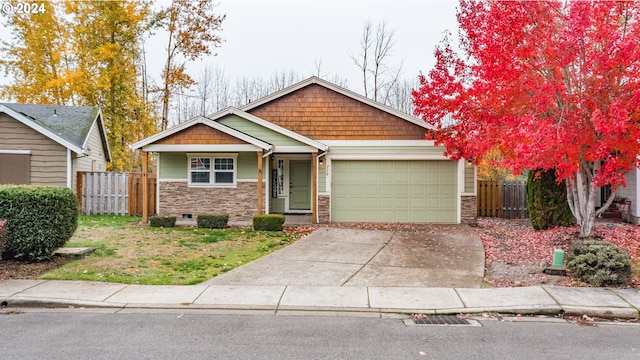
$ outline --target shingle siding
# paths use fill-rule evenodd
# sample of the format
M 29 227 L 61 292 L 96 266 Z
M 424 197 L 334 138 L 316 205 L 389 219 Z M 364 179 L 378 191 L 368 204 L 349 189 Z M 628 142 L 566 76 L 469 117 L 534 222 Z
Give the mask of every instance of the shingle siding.
M 316 84 L 313 84 L 250 110 L 248 112 L 256 116 L 315 140 L 425 140 L 426 129 L 386 112 Z

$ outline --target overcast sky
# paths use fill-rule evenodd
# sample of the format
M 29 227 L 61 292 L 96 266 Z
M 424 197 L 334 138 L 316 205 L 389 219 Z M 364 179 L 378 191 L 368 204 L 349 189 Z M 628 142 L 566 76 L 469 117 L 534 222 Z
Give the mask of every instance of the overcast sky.
M 304 78 L 315 75 L 317 62 L 321 62 L 321 72 L 326 79 L 338 78 L 346 79 L 351 90 L 362 92 L 362 76 L 350 56 L 359 54 L 364 24 L 370 19 L 374 27 L 385 20 L 389 29 L 395 31 L 395 43 L 390 61 L 396 66 L 403 62 L 402 78 L 415 79 L 420 72 L 428 72 L 434 64 L 433 50 L 443 37 L 443 31 L 448 30 L 455 36 L 458 32 L 455 11 L 458 1 L 454 0 L 218 0 L 217 13 L 228 15 L 219 34 L 225 40 L 220 48 L 214 49 L 219 56 L 210 56 L 195 63 L 187 63 L 187 70 L 197 79 L 204 66 L 217 66 L 224 70 L 231 82 L 243 77 L 251 78 L 256 77 L 270 78 L 275 72 L 292 71 Z M 150 77 L 157 80 L 161 72 L 167 38 L 156 37 L 146 40 L 147 59 Z M 171 0 L 156 0 L 157 6 L 167 7 Z M 0 83 L 5 84 L 11 81 L 1 74 Z
M 336 77 L 347 79 L 349 87 L 355 91 L 361 92 L 361 75 L 349 54 L 359 54 L 364 23 L 369 19 L 374 26 L 385 20 L 388 28 L 395 31 L 396 42 L 391 60 L 395 65 L 403 62 L 403 78 L 415 78 L 421 71 L 427 73 L 434 64 L 433 50 L 442 38 L 445 30 L 457 35 L 455 12 L 458 2 L 453 0 L 243 0 L 219 0 L 218 12 L 227 16 L 220 34 L 225 41 L 217 50 L 218 56 L 207 58 L 197 64 L 188 64 L 191 74 L 197 75 L 204 63 L 221 67 L 232 81 L 245 76 L 250 78 L 257 76 L 269 78 L 277 71 L 293 71 L 305 78 L 315 74 L 317 62 L 321 60 L 321 71 L 328 78 Z M 158 42 L 147 47 L 150 52 L 161 51 L 164 43 Z M 160 64 L 150 64 L 155 78 L 159 72 Z M 157 0 L 160 5 L 167 5 L 169 0 Z M 147 59 L 153 59 L 152 52 Z

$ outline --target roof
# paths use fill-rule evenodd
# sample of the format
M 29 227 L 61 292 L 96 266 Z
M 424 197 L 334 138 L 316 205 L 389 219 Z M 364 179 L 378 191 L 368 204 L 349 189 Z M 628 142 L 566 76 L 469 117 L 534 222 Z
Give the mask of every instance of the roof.
M 416 117 L 393 108 L 373 100 L 327 81 L 314 76 L 302 81 L 250 103 L 244 106 L 240 107 L 240 110 L 248 112 L 253 109 L 294 92 L 310 85 L 316 84 L 370 106 L 378 109 L 426 129 L 434 129 L 434 127 Z
M 100 128 L 100 132 L 105 150 L 107 161 L 111 161 L 110 152 L 106 138 L 106 134 L 99 107 L 89 106 L 34 105 L 32 104 L 0 103 L 0 112 L 7 113 L 25 125 L 32 128 L 69 149 L 79 154 L 83 153 L 92 128 L 96 123 Z
M 233 107 L 229 107 L 208 117 L 197 117 L 140 141 L 132 145 L 132 149 L 138 149 L 159 141 L 197 124 L 203 124 L 263 149 L 268 150 L 272 149 L 272 145 L 265 142 L 250 135 L 227 126 L 217 121 L 218 120 L 228 115 L 235 115 L 266 128 L 277 132 L 323 151 L 327 149 L 327 146 L 318 142 L 281 127 L 258 118 L 250 114 Z
M 158 133 L 142 140 L 131 145 L 131 148 L 136 149 L 140 149 L 170 136 L 197 124 L 203 124 L 232 136 L 243 141 L 262 149 L 267 150 L 271 149 L 271 145 L 263 141 L 229 127 L 205 117 L 199 116 L 188 121 Z

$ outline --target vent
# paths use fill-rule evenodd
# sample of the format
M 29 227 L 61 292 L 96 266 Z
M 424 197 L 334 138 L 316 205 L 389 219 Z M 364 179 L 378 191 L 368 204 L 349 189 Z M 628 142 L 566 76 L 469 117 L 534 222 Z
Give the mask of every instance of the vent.
M 481 326 L 479 322 L 471 319 L 461 318 L 457 316 L 453 315 L 419 315 L 417 316 L 413 316 L 412 319 L 405 320 L 405 325 L 432 326 L 447 326 L 451 325 L 476 326 Z

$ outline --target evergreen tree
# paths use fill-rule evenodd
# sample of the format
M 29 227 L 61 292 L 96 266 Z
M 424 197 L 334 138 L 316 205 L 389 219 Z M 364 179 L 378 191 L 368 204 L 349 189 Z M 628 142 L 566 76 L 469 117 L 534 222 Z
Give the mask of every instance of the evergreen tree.
M 557 183 L 554 170 L 550 170 L 544 171 L 538 170 L 529 172 L 527 186 L 527 202 L 528 214 L 533 227 L 537 230 L 541 230 L 556 226 L 567 226 L 573 224 L 575 220 L 567 203 L 567 189 L 564 181 Z

